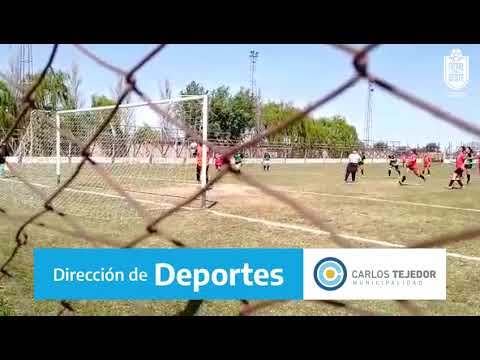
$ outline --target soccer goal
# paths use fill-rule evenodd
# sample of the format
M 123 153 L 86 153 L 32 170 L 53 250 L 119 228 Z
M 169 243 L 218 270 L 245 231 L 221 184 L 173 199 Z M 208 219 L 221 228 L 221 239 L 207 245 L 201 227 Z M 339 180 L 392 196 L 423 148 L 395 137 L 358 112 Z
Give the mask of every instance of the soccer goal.
M 147 194 L 159 194 L 167 196 L 185 197 L 199 186 L 206 187 L 207 179 L 207 149 L 203 145 L 200 179 L 197 178 L 197 158 L 195 142 L 191 136 L 192 132 L 206 141 L 208 137 L 208 99 L 206 95 L 176 98 L 145 103 L 121 104 L 113 115 L 114 106 L 109 106 L 53 112 L 33 111 L 15 153 L 14 160 L 19 166 L 22 175 L 30 182 L 55 189 L 73 176 L 82 162 L 81 168 L 62 195 L 72 197 L 63 201 L 96 201 L 102 203 L 101 198 L 124 200 L 101 173 L 106 175 L 129 194 L 140 194 L 144 202 L 149 203 Z M 95 167 L 82 156 L 82 149 L 87 145 L 90 158 L 96 163 Z M 200 200 L 202 208 L 206 206 L 207 198 L 205 192 Z

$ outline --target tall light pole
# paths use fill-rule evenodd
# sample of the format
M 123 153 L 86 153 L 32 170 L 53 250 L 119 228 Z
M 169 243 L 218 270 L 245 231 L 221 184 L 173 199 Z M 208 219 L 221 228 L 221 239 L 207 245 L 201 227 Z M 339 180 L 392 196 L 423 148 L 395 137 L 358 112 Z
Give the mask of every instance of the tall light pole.
M 16 89 L 17 93 L 20 98 L 24 96 L 25 92 L 28 90 L 33 72 L 33 65 L 32 44 L 20 44 L 18 47 L 18 55 L 16 61 L 16 70 L 20 87 Z
M 371 144 L 372 139 L 373 141 L 371 132 L 372 128 L 372 97 L 374 89 L 373 84 L 369 80 L 368 84 L 367 105 L 365 116 L 364 141 L 365 140 L 367 146 Z
M 250 88 L 252 99 L 254 99 L 255 103 L 256 129 L 257 134 L 261 132 L 260 125 L 260 117 L 258 113 L 257 95 L 256 88 L 255 74 L 256 68 L 256 64 L 259 53 L 255 50 L 251 50 L 249 55 L 250 61 Z
M 251 87 L 251 95 L 254 96 L 255 96 L 255 88 L 256 86 L 255 81 L 255 77 L 256 63 L 259 53 L 256 51 L 251 49 L 249 57 L 250 59 L 250 63 Z

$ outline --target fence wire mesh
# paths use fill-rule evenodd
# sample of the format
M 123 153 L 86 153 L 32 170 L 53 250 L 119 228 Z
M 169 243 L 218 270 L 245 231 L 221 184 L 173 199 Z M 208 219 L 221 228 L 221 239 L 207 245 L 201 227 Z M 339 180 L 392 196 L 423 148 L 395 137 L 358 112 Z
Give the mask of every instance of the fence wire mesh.
M 343 94 L 358 82 L 367 80 L 394 96 L 458 128 L 480 137 L 480 128 L 476 125 L 441 109 L 371 73 L 368 67 L 368 55 L 380 45 L 368 45 L 361 49 L 346 45 L 331 45 L 352 58 L 353 75 L 293 117 L 239 144 L 225 146 L 217 142 L 203 141 L 197 129 L 178 120 L 167 110 L 156 104 L 137 85 L 135 75 L 142 67 L 162 52 L 166 45 L 162 44 L 155 47 L 141 59 L 129 70 L 122 69 L 104 60 L 83 46 L 75 45 L 78 50 L 101 67 L 124 78 L 126 86 L 113 108 L 106 115 L 99 118 L 97 126 L 87 133 L 73 134 L 71 145 L 60 149 L 64 153 L 73 151 L 79 159 L 72 167 L 61 184 L 50 192 L 35 184 L 22 172 L 19 164 L 7 163 L 11 172 L 25 187 L 23 197 L 32 199 L 32 208 L 42 208 L 29 216 L 15 216 L 6 209 L 0 208 L 1 217 L 15 225 L 17 230 L 13 240 L 11 254 L 0 263 L 0 282 L 15 275 L 10 268 L 21 250 L 30 240 L 28 233 L 29 227 L 37 227 L 54 230 L 58 233 L 84 240 L 91 246 L 99 245 L 128 248 L 138 246 L 150 239 L 155 237 L 175 247 L 188 247 L 189 244 L 164 233 L 162 222 L 197 200 L 208 188 L 197 187 L 180 201 L 154 216 L 146 209 L 145 204 L 132 196 L 127 183 L 120 181 L 111 172 L 96 161 L 92 147 L 102 142 L 102 135 L 109 126 L 118 122 L 118 118 L 128 117 L 120 106 L 130 93 L 136 93 L 161 118 L 183 131 L 191 140 L 208 146 L 216 153 L 222 153 L 225 161 L 221 170 L 207 182 L 210 187 L 231 172 L 240 181 L 256 188 L 266 195 L 274 197 L 294 210 L 317 229 L 328 232 L 329 239 L 342 248 L 354 247 L 353 242 L 336 231 L 318 210 L 314 211 L 288 195 L 258 181 L 253 177 L 236 170 L 229 160 L 237 153 L 257 146 L 267 137 L 275 134 L 300 121 L 310 113 Z M 77 181 L 81 181 L 82 173 L 86 169 L 94 175 L 94 179 L 118 198 L 123 209 L 136 212 L 144 221 L 144 231 L 135 238 L 116 240 L 91 235 L 63 205 L 66 197 L 72 196 L 68 189 Z M 19 131 L 25 127 L 26 120 L 35 109 L 35 95 L 57 55 L 59 44 L 53 46 L 49 57 L 40 75 L 24 97 L 22 107 L 14 123 L 1 141 L 5 144 L 15 142 Z M 410 247 L 417 248 L 443 246 L 456 242 L 471 241 L 480 236 L 480 226 L 462 232 L 414 242 Z M 239 302 L 238 315 L 253 315 L 259 310 L 285 303 L 280 301 L 261 301 L 251 302 L 244 300 Z M 316 301 L 312 303 L 344 309 L 348 312 L 360 315 L 375 315 L 371 312 L 343 301 Z M 177 315 L 195 315 L 200 311 L 203 300 L 190 300 Z M 415 315 L 422 313 L 413 301 L 395 301 L 404 313 Z M 75 303 L 61 300 L 58 315 L 75 314 Z M 67 223 L 71 227 L 54 226 L 42 220 L 46 217 L 53 217 L 60 223 Z M 33 144 L 48 152 L 53 152 L 51 141 L 44 144 Z M 51 122 L 44 120 L 43 127 L 54 126 Z M 85 207 L 94 202 L 87 199 Z M 69 137 L 68 132 L 62 132 L 62 136 Z

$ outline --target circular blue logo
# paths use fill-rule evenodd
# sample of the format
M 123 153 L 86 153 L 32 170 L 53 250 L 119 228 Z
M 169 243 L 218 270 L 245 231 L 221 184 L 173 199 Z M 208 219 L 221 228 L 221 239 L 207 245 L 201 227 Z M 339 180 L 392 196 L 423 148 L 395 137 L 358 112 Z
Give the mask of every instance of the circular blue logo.
M 332 291 L 337 289 L 341 287 L 345 282 L 347 278 L 347 271 L 345 266 L 343 262 L 336 258 L 332 257 L 328 257 L 323 259 L 318 262 L 314 269 L 314 277 L 315 281 L 319 287 L 323 289 L 328 291 Z

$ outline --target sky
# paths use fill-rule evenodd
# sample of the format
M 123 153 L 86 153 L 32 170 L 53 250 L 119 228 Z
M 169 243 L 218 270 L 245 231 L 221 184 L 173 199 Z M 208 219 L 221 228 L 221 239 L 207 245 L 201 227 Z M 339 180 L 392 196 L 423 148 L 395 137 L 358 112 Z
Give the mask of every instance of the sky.
M 197 81 L 209 90 L 226 84 L 234 93 L 242 87 L 250 88 L 250 75 L 249 52 L 253 49 L 259 52 L 255 76 L 257 85 L 264 100 L 287 101 L 301 108 L 318 99 L 347 79 L 353 74 L 351 58 L 339 50 L 325 45 L 304 44 L 173 44 L 166 47 L 137 73 L 138 86 L 154 99 L 160 99 L 160 82 L 168 79 L 176 96 L 190 81 Z M 480 45 L 456 44 L 435 45 L 407 44 L 393 44 L 380 46 L 370 54 L 370 72 L 405 90 L 439 106 L 447 111 L 479 125 L 480 75 L 477 65 L 480 61 Z M 480 140 L 394 97 L 381 89 L 375 89 L 372 98 L 372 137 L 378 141 L 395 141 L 413 146 L 439 141 L 443 145 Z M 78 64 L 82 80 L 81 92 L 85 101 L 85 106 L 89 106 L 91 94 L 104 94 L 111 97 L 111 89 L 117 81 L 116 75 L 98 65 L 71 45 L 60 45 L 53 67 L 68 70 L 73 62 Z M 315 116 L 343 115 L 351 125 L 356 127 L 359 137 L 363 140 L 368 88 L 364 80 L 339 97 L 314 112 Z M 155 46 L 151 44 L 88 44 L 87 48 L 102 58 L 121 68 L 129 69 Z M 460 49 L 464 55 L 469 56 L 469 81 L 467 87 L 456 92 L 448 88 L 443 80 L 443 59 L 455 48 Z M 39 71 L 47 61 L 52 45 L 33 44 L 33 71 Z M 5 71 L 10 57 L 14 55 L 18 45 L 2 44 L 0 48 L 0 71 Z

